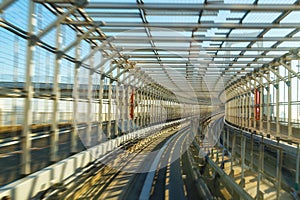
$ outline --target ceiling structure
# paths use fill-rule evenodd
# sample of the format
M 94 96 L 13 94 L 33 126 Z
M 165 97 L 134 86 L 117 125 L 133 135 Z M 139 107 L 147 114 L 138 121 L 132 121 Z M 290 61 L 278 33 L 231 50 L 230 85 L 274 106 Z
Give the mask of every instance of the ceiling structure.
M 87 2 L 83 0 L 68 1 L 58 0 L 34 0 L 43 3 L 57 15 L 62 15 L 76 6 L 76 10 L 63 22 L 81 31 L 85 38 L 96 45 L 100 45 L 107 41 L 107 45 L 101 45 L 104 51 L 111 53 L 115 51 L 118 56 L 133 64 L 138 69 L 151 78 L 155 82 L 174 92 L 180 92 L 183 96 L 190 95 L 190 89 L 200 100 L 218 96 L 229 83 L 241 77 L 287 53 L 292 49 L 300 46 L 300 9 L 299 0 L 177 0 L 124 0 L 120 1 L 114 0 L 107 1 L 97 0 L 91 0 Z

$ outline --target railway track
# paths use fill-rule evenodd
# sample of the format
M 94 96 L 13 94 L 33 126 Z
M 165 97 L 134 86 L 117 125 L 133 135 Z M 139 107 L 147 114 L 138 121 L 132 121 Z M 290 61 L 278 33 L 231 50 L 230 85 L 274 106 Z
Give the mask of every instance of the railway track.
M 42 199 L 160 199 L 180 197 L 180 199 L 194 199 L 198 194 L 187 194 L 191 189 L 186 186 L 187 179 L 191 179 L 190 175 L 185 175 L 187 169 L 183 170 L 182 155 L 186 155 L 185 153 L 193 137 L 190 135 L 188 123 L 184 123 L 176 127 L 169 127 L 146 138 L 132 141 L 123 145 L 100 162 L 96 163 L 71 184 L 52 191 L 49 191 L 43 195 Z

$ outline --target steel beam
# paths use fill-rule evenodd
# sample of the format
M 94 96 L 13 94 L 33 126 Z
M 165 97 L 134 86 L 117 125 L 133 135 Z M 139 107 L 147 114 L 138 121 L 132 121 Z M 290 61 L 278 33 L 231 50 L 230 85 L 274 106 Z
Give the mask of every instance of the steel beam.
M 52 121 L 50 137 L 51 148 L 50 149 L 50 161 L 55 163 L 58 159 L 58 151 L 59 131 L 58 127 L 59 119 L 59 104 L 60 94 L 59 83 L 60 79 L 59 78 L 60 66 L 61 60 L 59 56 L 56 56 L 55 61 L 54 77 L 53 84 L 53 88 L 52 95 L 53 99 L 52 116 Z M 59 49 L 61 48 L 62 36 L 61 30 L 61 26 L 59 25 L 57 26 L 56 35 L 56 48 Z
M 291 77 L 291 73 L 292 72 L 288 71 L 288 83 L 290 84 L 287 84 L 288 90 L 288 123 L 287 121 L 288 129 L 288 137 L 292 137 L 292 104 L 291 106 L 292 98 L 292 90 Z
M 199 62 L 199 64 L 233 64 L 246 64 L 244 65 L 253 64 L 259 64 L 264 65 L 262 64 L 267 64 L 270 62 L 268 61 L 216 61 L 206 60 L 197 61 Z M 164 64 L 180 64 L 184 63 L 184 64 L 188 63 L 189 65 L 190 61 L 178 60 L 166 60 L 161 62 Z M 158 61 L 156 60 L 131 60 L 137 62 L 137 64 L 138 64 L 147 63 L 145 64 L 152 63 L 158 63 Z
M 102 60 L 101 63 L 94 67 L 92 70 L 97 71 L 98 69 L 103 67 L 106 63 L 112 59 L 113 59 L 113 57 L 117 54 L 119 53 L 117 52 L 112 52 L 110 55 Z
M 263 132 L 263 100 L 264 90 L 264 86 L 261 86 L 260 89 L 260 94 L 259 99 L 260 97 L 260 102 L 259 109 L 260 107 L 259 122 L 259 130 Z M 263 83 L 263 79 L 264 78 L 260 77 L 260 82 Z
M 213 4 L 190 3 L 179 3 L 175 4 L 171 3 L 148 3 L 144 4 L 128 3 L 110 3 L 102 2 L 104 3 L 94 2 L 90 2 L 86 7 L 86 9 L 119 9 L 123 10 L 126 9 L 131 9 L 136 10 L 137 8 L 142 9 L 154 11 L 160 10 L 167 11 L 200 11 L 205 10 L 216 11 L 221 10 L 244 11 L 249 11 L 266 12 L 270 12 L 279 11 L 277 12 L 300 10 L 300 5 L 288 4 L 237 4 L 211 3 Z M 65 4 L 64 6 L 69 6 L 69 4 Z
M 103 101 L 104 85 L 104 78 L 105 78 L 102 74 L 100 79 L 99 94 L 99 109 L 98 118 L 99 122 L 98 129 L 98 140 L 100 143 L 103 139 L 104 134 L 103 127 L 103 121 L 105 120 L 103 116 L 103 106 L 104 102 Z
M 114 121 L 115 119 L 114 128 L 114 133 L 116 137 L 120 136 L 121 132 L 120 134 L 118 130 L 119 126 L 120 113 L 119 111 L 120 103 L 119 90 L 118 79 L 116 79 L 115 90 L 115 111 L 114 115 L 115 115 Z M 117 74 L 121 73 L 120 72 L 120 68 L 117 68 Z
M 284 29 L 291 28 L 291 27 L 299 29 L 300 28 L 300 24 L 298 23 L 282 23 L 278 24 L 272 23 L 241 23 L 243 24 L 237 23 L 150 23 L 146 24 L 137 22 L 108 22 L 104 24 L 102 24 L 106 27 L 116 27 L 137 28 L 143 27 L 152 28 L 178 28 L 187 29 L 185 28 L 191 29 L 189 28 L 198 29 L 196 28 L 203 29 L 219 28 L 224 29 L 268 29 L 277 28 Z M 79 25 L 83 25 L 79 22 L 69 22 L 70 24 Z
M 194 47 L 193 48 L 187 47 L 180 47 L 164 46 L 160 46 L 155 48 L 146 46 L 147 47 L 135 46 L 125 46 L 123 45 L 122 47 L 118 46 L 115 47 L 116 50 L 121 51 L 145 52 L 150 51 L 148 52 L 153 52 L 153 50 L 160 50 L 165 52 L 172 51 L 176 52 L 177 51 L 256 51 L 260 52 L 267 51 L 284 51 L 288 52 L 292 48 L 288 47 L 239 47 L 219 47 L 221 46 L 215 47 L 205 47 L 199 46 L 198 48 Z M 114 48 L 110 47 L 104 47 L 104 50 L 114 50 Z
M 277 87 L 275 87 L 276 89 L 276 103 L 275 101 L 276 105 L 276 136 L 279 137 L 280 137 L 280 127 L 281 129 L 280 124 L 279 117 L 280 113 L 279 104 L 281 92 L 280 93 L 279 85 L 280 81 L 279 83 L 279 77 L 278 79 L 277 77 L 276 82 Z M 279 72 L 279 68 L 277 68 L 277 73 Z
M 186 59 L 193 58 L 197 58 L 201 59 L 205 58 L 209 59 L 214 58 L 277 58 L 281 56 L 281 54 L 275 55 L 260 55 L 262 54 L 254 55 L 241 55 L 235 54 L 227 55 L 223 55 L 217 54 L 219 55 L 204 53 L 200 53 L 192 57 L 188 54 L 159 54 L 159 57 L 162 58 L 174 58 L 183 59 L 188 58 Z M 131 54 L 124 54 L 124 57 L 133 58 L 157 58 L 157 55 L 150 53 L 152 54 L 136 54 L 135 52 L 131 52 Z M 193 63 L 192 60 L 191 62 Z M 198 61 L 197 59 L 196 61 Z
M 92 52 L 91 52 L 83 58 L 81 60 L 82 64 L 83 63 L 91 57 L 94 56 L 95 53 L 99 51 L 103 51 L 103 48 L 108 44 L 111 39 L 113 39 L 113 37 L 111 38 L 107 38 L 109 39 L 102 41 L 104 42 L 100 43 L 102 44 L 94 47 L 93 48 Z
M 89 35 L 90 34 L 96 30 L 97 28 L 97 26 L 93 26 L 95 27 L 92 27 L 87 31 L 77 37 L 75 41 L 72 42 L 66 47 L 62 50 L 62 53 L 65 53 L 72 49 L 73 47 L 79 44 L 82 40 L 86 39 Z
M 112 86 L 113 80 L 111 79 L 109 79 L 108 92 L 108 111 L 107 128 L 107 136 L 109 139 L 113 139 L 114 138 L 114 134 L 111 132 L 112 116 Z M 113 68 L 112 63 L 110 63 L 110 69 Z
M 290 63 L 286 63 L 281 60 L 280 63 L 280 64 L 286 68 L 286 69 L 300 80 L 300 74 L 295 71 L 291 68 L 291 64 Z
M 81 51 L 81 47 L 79 43 L 77 46 L 76 44 L 75 54 L 77 55 L 75 55 L 77 62 L 75 63 L 74 76 L 73 96 L 74 101 L 73 104 L 73 130 L 71 136 L 71 153 L 76 153 L 78 150 L 78 121 L 77 123 L 78 115 L 78 111 L 79 93 L 79 72 L 81 65 L 81 63 L 79 62 Z
M 68 11 L 62 14 L 62 15 L 57 17 L 56 20 L 49 25 L 39 33 L 36 37 L 39 39 L 40 39 L 48 33 L 54 28 L 59 25 L 60 25 L 60 23 L 70 15 L 75 12 L 75 10 L 79 7 L 75 6 L 73 6 L 67 10 Z
M 270 134 L 271 128 L 271 107 L 270 103 L 271 99 L 271 95 L 270 90 L 271 90 L 270 86 L 270 82 L 268 82 L 267 97 L 267 133 Z M 267 76 L 268 79 L 270 79 L 270 73 L 268 73 Z
M 32 79 L 34 64 L 33 60 L 34 50 L 34 43 L 31 43 L 33 42 L 29 40 L 27 41 L 26 56 L 26 81 L 24 91 L 25 89 L 26 95 L 24 101 L 24 114 L 23 118 L 24 120 L 23 125 L 23 129 L 21 137 L 21 148 L 22 152 L 21 159 L 21 174 L 26 175 L 30 173 L 31 173 L 31 137 L 32 115 L 32 108 L 33 90 Z M 35 28 L 34 24 L 35 18 L 35 6 L 33 2 L 29 0 L 28 19 L 28 30 L 29 34 L 34 34 L 34 30 Z
M 285 81 L 285 78 L 279 74 L 280 73 L 271 67 L 267 68 L 274 73 L 281 81 Z
M 300 37 L 247 37 L 242 37 L 244 36 L 238 37 L 209 37 L 211 36 L 205 37 L 191 37 L 193 38 L 183 36 L 181 37 L 175 36 L 177 37 L 168 36 L 170 37 L 164 36 L 155 37 L 133 36 L 106 36 L 109 38 L 113 37 L 112 42 L 119 43 L 128 43 L 133 44 L 137 43 L 153 41 L 158 42 L 167 42 L 178 43 L 196 41 L 194 42 L 213 41 L 234 42 L 241 42 L 262 41 L 300 41 Z M 87 39 L 96 40 L 103 40 L 103 36 L 88 36 Z
M 122 90 L 121 97 L 120 111 L 121 125 L 121 129 L 122 133 L 121 134 L 125 133 L 125 127 L 126 111 L 126 106 L 125 95 L 126 97 L 125 93 L 126 93 L 125 85 L 118 82 L 120 88 L 121 87 L 122 87 L 121 92 Z M 124 77 L 124 74 L 123 75 Z
M 16 0 L 3 0 L 1 4 L 0 5 L 0 13 L 3 13 L 3 11 L 13 4 Z
M 88 125 L 86 133 L 86 144 L 85 144 L 87 148 L 88 148 L 92 146 L 92 139 L 91 141 L 92 133 L 92 125 L 94 112 L 92 108 L 93 106 L 93 80 L 94 72 L 93 70 L 89 70 L 88 81 L 88 102 L 87 115 L 88 113 L 87 125 Z M 89 62 L 91 69 L 94 65 L 94 61 L 93 57 L 91 57 L 89 58 Z M 92 51 L 92 47 L 90 47 L 90 51 Z

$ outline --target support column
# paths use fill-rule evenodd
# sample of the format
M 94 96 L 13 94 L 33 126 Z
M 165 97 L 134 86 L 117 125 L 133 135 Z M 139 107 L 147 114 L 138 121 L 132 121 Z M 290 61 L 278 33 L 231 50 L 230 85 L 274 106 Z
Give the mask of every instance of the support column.
M 263 98 L 264 92 L 264 88 L 261 84 L 260 88 L 260 94 L 259 99 L 260 97 L 260 102 L 259 109 L 260 107 L 259 122 L 259 129 L 262 133 L 263 131 L 263 103 L 264 105 Z M 260 82 L 262 83 L 263 82 L 263 78 L 261 76 L 260 78 Z
M 236 137 L 236 133 L 235 132 L 231 132 L 234 133 L 231 135 L 233 135 L 232 139 L 232 143 L 231 147 L 232 145 L 231 156 L 231 165 L 230 170 L 231 168 L 230 175 L 233 179 L 234 175 L 234 170 L 233 168 L 235 153 Z
M 238 114 L 238 98 L 236 95 L 234 98 L 234 110 L 235 110 L 234 114 L 235 124 L 238 125 L 239 121 L 238 116 L 239 112 Z
M 253 106 L 254 104 L 253 109 L 253 128 L 256 130 L 257 129 L 256 124 L 256 108 L 257 106 L 255 100 L 256 102 L 255 97 L 256 99 L 255 93 L 257 89 L 256 82 L 255 78 L 254 81 L 254 99 Z
M 278 147 L 277 151 L 276 168 L 276 174 L 277 178 L 276 176 L 277 181 L 276 186 L 276 199 L 278 200 L 280 199 L 281 187 L 282 171 L 282 157 L 283 155 L 281 147 L 279 145 L 279 141 L 277 141 L 277 147 Z
M 300 168 L 299 170 L 300 166 L 300 148 L 298 143 L 297 146 L 297 152 L 296 157 L 297 155 L 296 160 L 296 170 L 295 183 L 295 187 L 294 185 L 295 191 L 299 192 L 299 177 L 300 173 L 299 172 Z
M 250 129 L 252 125 L 251 120 L 251 112 L 252 114 L 251 109 L 252 104 L 251 99 L 251 83 L 249 82 L 250 80 L 248 82 L 249 87 L 247 88 L 249 88 L 248 95 L 248 128 Z
M 154 112 L 153 113 L 154 119 L 154 123 L 157 123 L 158 121 L 158 117 L 157 119 L 158 113 L 157 115 L 158 109 L 157 110 L 158 100 L 158 96 L 155 92 L 158 92 L 154 90 Z
M 276 136 L 279 137 L 280 135 L 280 129 L 279 114 L 280 116 L 279 110 L 280 112 L 279 107 L 280 95 L 279 82 L 279 78 L 280 77 L 276 76 L 276 85 L 273 86 L 276 88 Z M 279 72 L 279 68 L 277 68 L 278 74 Z
M 271 130 L 271 111 L 270 98 L 271 94 L 270 93 L 270 82 L 268 82 L 267 95 L 267 133 L 270 134 Z M 268 78 L 269 80 L 270 78 L 270 71 L 267 76 Z
M 61 57 L 58 53 L 56 56 L 55 63 L 53 86 L 52 95 L 53 104 L 52 111 L 52 122 L 50 136 L 50 161 L 55 163 L 58 159 L 58 151 L 59 131 L 58 127 L 59 119 L 59 108 L 58 110 L 60 96 L 59 81 L 60 81 L 59 76 L 60 69 Z M 61 33 L 61 27 L 62 26 L 58 25 L 56 31 L 56 49 L 59 50 L 61 46 L 61 40 L 62 42 Z
M 263 166 L 263 161 L 264 155 L 263 157 L 264 151 L 264 145 L 262 141 L 260 143 L 259 156 L 258 171 L 257 182 L 257 186 L 256 199 L 261 199 L 262 192 L 260 190 L 260 185 L 262 176 Z
M 292 111 L 291 107 L 293 106 L 291 106 L 292 96 L 292 92 L 291 77 L 291 73 L 292 72 L 288 71 L 288 81 L 286 83 L 288 87 L 288 137 L 291 137 L 292 135 Z
M 151 103 L 150 118 L 150 124 L 153 125 L 151 124 L 155 123 L 155 117 L 154 113 L 155 109 L 155 95 L 153 90 L 152 88 L 151 95 Z
M 140 107 L 141 105 L 140 110 L 141 108 L 140 119 L 140 127 L 143 127 L 144 125 L 144 105 L 145 101 L 144 103 L 145 99 L 143 98 L 145 98 L 143 90 L 141 90 L 140 103 Z
M 125 130 L 125 119 L 126 109 L 125 94 L 127 90 L 126 89 L 125 85 L 123 83 L 122 88 L 122 97 L 121 95 L 122 101 L 120 102 L 122 102 L 120 107 L 121 115 L 120 113 L 121 121 L 121 129 L 123 135 L 126 131 Z M 123 79 L 125 75 L 126 74 L 123 74 Z
M 78 150 L 78 126 L 77 122 L 78 108 L 79 92 L 78 94 L 79 87 L 79 83 L 78 81 L 79 75 L 79 71 L 81 64 L 78 60 L 79 60 L 80 56 L 80 47 L 79 43 L 76 47 L 76 53 L 75 51 L 76 56 L 76 60 L 74 74 L 74 78 L 73 97 L 74 100 L 73 105 L 73 129 L 71 137 L 71 153 L 73 154 L 77 152 Z
M 127 109 L 127 133 L 131 132 L 131 122 L 130 109 L 131 103 L 130 101 L 131 97 L 131 93 L 133 92 L 131 87 L 128 83 L 127 88 L 127 107 L 126 105 Z M 130 81 L 128 78 L 127 82 L 129 83 Z
M 100 79 L 99 92 L 99 105 L 98 118 L 99 122 L 98 127 L 98 140 L 99 142 L 103 141 L 104 137 L 103 124 L 103 102 L 104 104 L 103 100 L 104 86 L 104 81 L 105 75 L 104 77 L 103 73 L 102 71 Z
M 24 102 L 24 114 L 23 118 L 24 120 L 23 125 L 23 129 L 21 137 L 21 147 L 22 151 L 21 160 L 21 174 L 26 175 L 31 172 L 31 137 L 32 115 L 32 110 L 31 108 L 32 104 L 33 92 L 32 77 L 34 68 L 34 64 L 33 57 L 35 45 L 33 41 L 29 39 L 27 42 L 27 46 L 26 51 L 27 52 L 26 59 L 26 81 L 24 90 L 26 94 Z M 34 35 L 35 21 L 35 4 L 33 1 L 29 1 L 28 24 L 28 32 L 30 35 Z
M 254 155 L 252 154 L 254 154 L 253 149 L 254 151 L 253 145 L 254 147 L 254 133 L 251 133 L 251 137 L 250 140 L 251 138 L 250 145 L 250 162 L 249 167 L 252 171 L 253 169 L 253 159 Z
M 144 102 L 143 106 L 144 105 L 143 109 L 144 107 L 143 111 L 144 109 L 143 116 L 143 127 L 146 127 L 148 123 L 148 120 L 147 113 L 149 109 L 149 94 L 146 88 L 146 91 L 144 93 L 144 97 L 143 101 L 144 99 L 143 104 Z
M 133 107 L 136 112 L 133 113 L 133 126 L 134 124 L 133 128 L 135 128 L 132 130 L 136 130 L 138 129 L 140 125 L 139 122 L 140 106 L 139 104 L 140 92 L 137 87 L 138 84 L 136 82 L 135 97 L 133 103 Z
M 242 113 L 241 120 L 241 126 L 244 127 L 245 127 L 245 106 L 244 108 L 245 104 L 245 98 L 244 94 L 242 95 L 241 96 L 241 115 Z
M 241 144 L 241 186 L 244 187 L 245 187 L 245 177 L 244 173 L 245 169 L 244 171 L 245 167 L 245 159 L 246 155 L 245 154 L 246 142 L 246 138 L 243 134 L 243 131 L 241 135 L 241 141 L 242 139 Z
M 165 112 L 164 105 L 164 97 L 161 96 L 160 98 L 160 102 L 159 106 L 160 104 L 159 117 L 159 123 L 162 123 L 164 116 Z
M 85 144 L 86 148 L 87 148 L 91 147 L 91 143 L 92 125 L 92 118 L 93 114 L 92 107 L 92 98 L 93 80 L 93 74 L 94 74 L 93 70 L 90 70 L 89 72 L 88 89 L 88 107 L 87 111 L 88 117 L 87 125 L 87 129 L 85 137 Z M 90 65 L 93 66 L 92 63 L 94 61 L 90 60 Z
M 114 136 L 111 131 L 111 125 L 112 109 L 112 86 L 113 80 L 111 79 L 109 79 L 108 92 L 108 112 L 107 127 L 107 137 L 110 139 L 114 138 Z M 112 65 L 109 66 L 112 67 Z
M 122 98 L 119 98 L 119 87 L 118 80 L 119 82 L 118 78 L 116 81 L 115 88 L 115 117 L 114 132 L 116 136 L 120 136 L 120 134 L 118 130 L 119 124 L 120 115 L 119 112 L 119 108 L 120 102 L 118 101 Z M 118 66 L 117 70 L 117 74 L 121 73 L 120 72 L 120 68 Z

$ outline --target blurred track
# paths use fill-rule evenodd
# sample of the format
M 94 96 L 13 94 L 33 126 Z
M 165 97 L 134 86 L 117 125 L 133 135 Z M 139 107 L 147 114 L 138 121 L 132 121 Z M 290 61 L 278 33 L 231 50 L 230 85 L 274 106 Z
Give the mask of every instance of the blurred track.
M 189 126 L 179 127 L 170 127 L 152 135 L 150 137 L 128 143 L 109 155 L 97 165 L 89 170 L 73 183 L 61 190 L 44 195 L 44 199 L 136 199 L 200 199 L 196 192 L 186 186 L 185 181 L 192 181 L 191 175 L 184 175 L 183 168 L 185 164 L 182 160 L 182 155 L 186 156 L 185 152 L 189 145 L 188 141 L 194 139 L 190 134 Z M 186 191 L 194 191 L 190 194 Z

